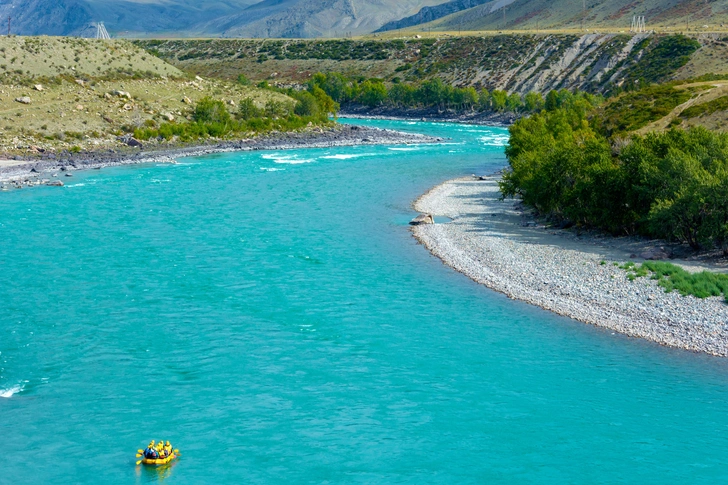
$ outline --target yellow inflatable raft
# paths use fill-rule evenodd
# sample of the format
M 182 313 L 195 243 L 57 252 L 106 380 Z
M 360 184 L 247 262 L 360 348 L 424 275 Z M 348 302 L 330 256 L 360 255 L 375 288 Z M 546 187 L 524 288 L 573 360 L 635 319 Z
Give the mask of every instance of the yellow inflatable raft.
M 149 466 L 159 466 L 168 464 L 178 458 L 178 454 L 173 452 L 172 454 L 164 458 L 156 459 L 149 459 L 145 458 L 141 460 L 142 464 Z
M 162 458 L 148 458 L 144 457 L 145 450 L 139 449 L 137 452 L 137 458 L 143 458 L 136 462 L 136 466 L 142 464 L 148 466 L 161 466 L 166 465 L 174 461 L 179 458 L 181 454 L 178 449 L 173 449 L 170 455 Z

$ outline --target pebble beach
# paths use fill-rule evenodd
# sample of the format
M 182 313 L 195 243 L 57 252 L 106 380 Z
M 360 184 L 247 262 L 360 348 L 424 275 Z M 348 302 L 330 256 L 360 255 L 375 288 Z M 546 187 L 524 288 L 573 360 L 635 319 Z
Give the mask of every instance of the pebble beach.
M 416 238 L 447 265 L 478 282 L 513 299 L 520 300 L 585 323 L 667 346 L 719 356 L 728 356 L 728 307 L 723 298 L 700 299 L 675 292 L 667 293 L 650 278 L 627 279 L 627 272 L 615 265 L 630 261 L 641 263 L 641 259 L 630 259 L 630 251 L 606 238 L 581 238 L 568 231 L 553 230 L 540 224 L 521 210 L 519 201 L 499 200 L 498 177 L 472 177 L 448 181 L 432 189 L 415 202 L 414 207 L 418 212 L 451 218 L 449 223 L 417 226 L 412 229 Z M 675 260 L 670 261 L 692 271 L 699 269 Z

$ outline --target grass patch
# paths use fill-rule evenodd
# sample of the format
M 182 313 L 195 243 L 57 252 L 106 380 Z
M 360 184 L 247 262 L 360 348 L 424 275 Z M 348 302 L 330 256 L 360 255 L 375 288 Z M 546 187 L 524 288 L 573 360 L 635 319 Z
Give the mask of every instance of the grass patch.
M 692 106 L 684 110 L 680 115 L 681 118 L 686 119 L 696 118 L 705 115 L 710 115 L 718 111 L 728 110 L 728 96 L 723 96 L 705 103 Z
M 657 280 L 659 286 L 665 289 L 667 293 L 677 291 L 684 296 L 692 295 L 700 299 L 717 296 L 724 296 L 728 303 L 728 275 L 704 271 L 699 273 L 691 273 L 671 263 L 655 261 L 648 261 L 639 266 L 632 262 L 626 263 L 620 267 L 628 272 L 627 277 L 633 282 L 636 278 L 650 276 L 652 280 Z

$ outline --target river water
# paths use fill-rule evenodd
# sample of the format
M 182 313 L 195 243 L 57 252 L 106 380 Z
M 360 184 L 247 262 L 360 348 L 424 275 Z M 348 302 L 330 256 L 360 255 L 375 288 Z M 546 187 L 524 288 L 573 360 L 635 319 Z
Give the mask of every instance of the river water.
M 503 297 L 446 268 L 413 240 L 406 223 L 414 216 L 410 203 L 434 184 L 459 175 L 489 173 L 504 165 L 505 129 L 444 124 L 368 121 L 363 123 L 448 137 L 451 142 L 430 146 L 365 147 L 225 154 L 183 160 L 179 165 L 144 165 L 78 173 L 65 186 L 0 193 L 0 483 L 413 483 L 715 483 L 727 480 L 728 368 L 725 360 L 668 349 L 591 327 Z M 134 452 L 152 439 L 170 439 L 184 454 L 175 465 L 157 471 L 134 466 Z

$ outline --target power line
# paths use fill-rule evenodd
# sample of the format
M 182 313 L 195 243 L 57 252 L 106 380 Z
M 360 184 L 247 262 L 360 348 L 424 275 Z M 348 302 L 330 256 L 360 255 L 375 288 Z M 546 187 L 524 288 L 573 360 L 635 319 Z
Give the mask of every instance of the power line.
M 109 34 L 104 25 L 103 22 L 98 22 L 96 25 L 97 28 L 95 37 L 96 39 L 109 40 L 111 39 Z
M 637 33 L 642 33 L 646 32 L 646 21 L 644 16 L 633 16 L 630 32 Z

